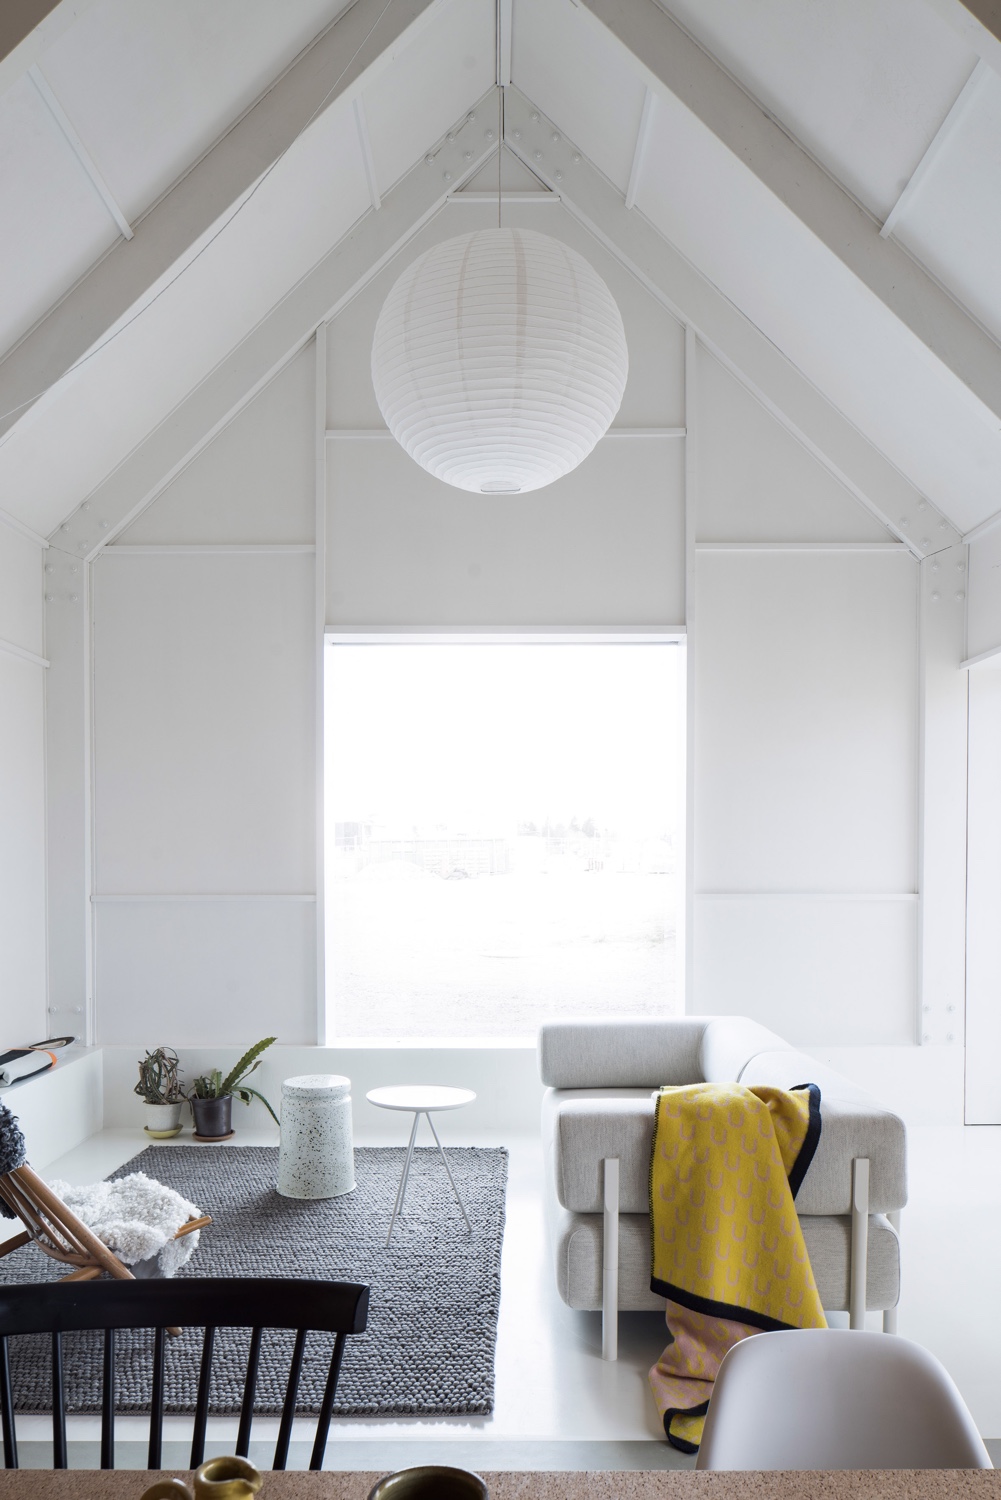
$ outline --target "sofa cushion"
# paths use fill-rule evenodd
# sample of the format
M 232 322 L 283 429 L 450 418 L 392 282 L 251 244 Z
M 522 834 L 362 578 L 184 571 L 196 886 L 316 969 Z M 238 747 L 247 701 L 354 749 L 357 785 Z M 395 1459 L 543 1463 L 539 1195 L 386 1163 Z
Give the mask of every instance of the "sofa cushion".
M 906 1132 L 904 1122 L 870 1095 L 834 1070 L 823 1066 L 805 1053 L 789 1049 L 756 1054 L 742 1070 L 740 1081 L 746 1085 L 765 1084 L 787 1089 L 812 1081 L 821 1089 L 821 1136 L 818 1148 L 797 1196 L 796 1207 L 800 1216 L 850 1214 L 851 1208 L 852 1159 L 860 1156 L 870 1159 L 869 1206 L 871 1213 L 885 1213 L 904 1207 L 907 1197 L 906 1162 Z
M 707 1017 L 708 1023 L 700 1041 L 698 1062 L 701 1078 L 708 1082 L 740 1081 L 742 1071 L 752 1057 L 760 1053 L 786 1049 L 788 1045 L 781 1037 L 749 1018 L 741 1016 Z
M 657 1087 L 663 1084 L 687 1084 L 701 1081 L 698 1046 L 708 1023 L 707 1017 L 661 1018 L 573 1019 L 543 1023 L 539 1033 L 538 1049 L 541 1078 L 550 1087 L 564 1089 Z
M 597 1310 L 601 1307 L 602 1215 L 560 1213 L 554 1226 L 557 1287 L 562 1300 L 573 1309 Z M 803 1234 L 823 1306 L 828 1312 L 849 1310 L 850 1218 L 819 1216 L 803 1220 Z M 650 1291 L 650 1231 L 648 1215 L 630 1214 L 619 1218 L 619 1307 L 628 1310 L 664 1309 L 664 1300 Z M 872 1216 L 868 1225 L 867 1307 L 873 1311 L 895 1306 L 899 1298 L 900 1274 L 899 1243 L 895 1232 L 883 1216 Z

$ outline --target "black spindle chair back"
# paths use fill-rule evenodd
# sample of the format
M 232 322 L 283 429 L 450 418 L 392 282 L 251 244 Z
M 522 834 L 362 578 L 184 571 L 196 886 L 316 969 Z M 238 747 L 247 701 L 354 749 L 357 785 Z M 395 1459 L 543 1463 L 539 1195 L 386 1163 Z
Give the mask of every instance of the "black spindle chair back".
M 174 1326 L 204 1328 L 194 1414 L 190 1467 L 198 1467 L 204 1456 L 217 1328 L 247 1328 L 251 1331 L 236 1447 L 237 1455 L 248 1456 L 264 1329 L 294 1329 L 295 1334 L 272 1468 L 286 1468 L 308 1332 L 327 1332 L 335 1335 L 309 1468 L 321 1469 L 347 1335 L 362 1333 L 367 1325 L 369 1287 L 346 1282 L 243 1278 L 187 1278 L 176 1280 L 147 1280 L 0 1286 L 0 1406 L 5 1468 L 19 1467 L 8 1337 L 21 1334 L 51 1335 L 53 1468 L 67 1468 L 66 1402 L 64 1384 L 62 1334 L 73 1331 L 104 1330 L 101 1424 L 101 1468 L 114 1468 L 115 1388 L 115 1333 L 121 1329 L 154 1329 L 148 1468 L 161 1468 L 165 1385 L 165 1334 Z

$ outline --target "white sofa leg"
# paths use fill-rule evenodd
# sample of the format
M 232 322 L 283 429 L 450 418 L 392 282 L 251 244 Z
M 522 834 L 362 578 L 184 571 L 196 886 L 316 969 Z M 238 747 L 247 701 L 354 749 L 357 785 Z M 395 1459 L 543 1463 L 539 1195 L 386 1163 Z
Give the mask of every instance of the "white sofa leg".
M 603 1247 L 602 1270 L 602 1358 L 611 1361 L 617 1360 L 618 1306 L 619 1176 L 619 1158 L 604 1158 L 603 1163 Z
M 897 1306 L 885 1309 L 883 1313 L 883 1332 L 889 1334 L 897 1334 Z M 900 1210 L 888 1212 L 887 1218 L 899 1237 L 900 1231 Z
M 865 1329 L 869 1200 L 869 1169 L 870 1163 L 868 1158 L 857 1158 L 853 1160 L 852 1177 L 852 1194 L 849 1309 L 851 1330 Z

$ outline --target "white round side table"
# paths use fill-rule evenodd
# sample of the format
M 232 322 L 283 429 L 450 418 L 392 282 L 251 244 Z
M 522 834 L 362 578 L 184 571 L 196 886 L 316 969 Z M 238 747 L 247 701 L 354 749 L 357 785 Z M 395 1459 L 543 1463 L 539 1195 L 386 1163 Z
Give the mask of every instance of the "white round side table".
M 405 1196 L 420 1116 L 425 1115 L 439 1150 L 450 1183 L 466 1225 L 468 1233 L 472 1234 L 471 1226 L 431 1117 L 432 1112 L 456 1109 L 473 1102 L 477 1096 L 474 1091 L 452 1087 L 425 1085 L 403 1085 L 378 1088 L 367 1092 L 367 1101 L 379 1108 L 414 1113 L 414 1118 L 409 1140 L 405 1163 L 392 1214 L 386 1242 L 388 1248 L 397 1217 L 402 1215 Z

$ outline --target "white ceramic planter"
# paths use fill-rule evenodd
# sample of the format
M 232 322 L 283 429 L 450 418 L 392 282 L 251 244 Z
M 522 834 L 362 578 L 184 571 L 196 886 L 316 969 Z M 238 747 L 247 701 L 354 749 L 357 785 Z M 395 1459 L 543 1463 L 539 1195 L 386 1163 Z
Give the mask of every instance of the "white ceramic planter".
M 144 1103 L 145 1127 L 147 1133 L 158 1138 L 168 1138 L 178 1133 L 180 1129 L 180 1118 L 183 1100 L 175 1103 L 161 1104 Z

